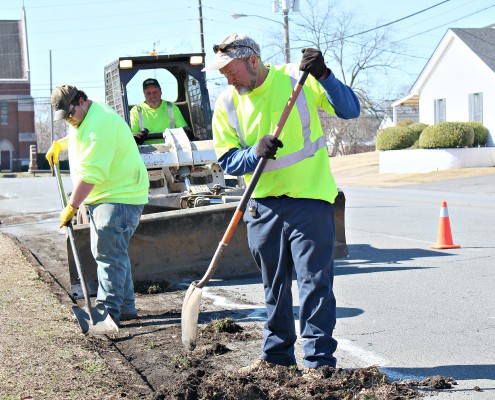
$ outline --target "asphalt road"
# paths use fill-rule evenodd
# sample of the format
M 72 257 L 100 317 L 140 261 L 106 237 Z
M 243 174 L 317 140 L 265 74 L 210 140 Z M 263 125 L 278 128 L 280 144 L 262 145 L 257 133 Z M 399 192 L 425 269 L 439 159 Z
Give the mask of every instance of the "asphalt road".
M 384 188 L 342 187 L 347 198 L 346 215 L 346 231 L 350 254 L 348 258 L 336 261 L 335 289 L 338 306 L 338 318 L 335 335 L 339 342 L 338 357 L 340 367 L 361 367 L 377 364 L 393 379 L 425 377 L 438 374 L 455 378 L 458 382 L 454 389 L 431 397 L 437 399 L 495 399 L 495 267 L 495 237 L 492 230 L 495 220 L 495 175 L 480 177 L 416 185 Z M 0 216 L 21 214 L 23 223 L 11 225 L 0 224 L 0 232 L 10 232 L 26 242 L 43 230 L 47 234 L 61 234 L 56 225 L 59 203 L 54 178 L 0 179 Z M 257 278 L 236 281 L 212 281 L 204 290 L 203 298 L 214 300 L 215 310 L 224 310 L 225 314 L 244 315 L 243 320 L 264 320 L 262 288 Z M 462 247 L 450 250 L 436 250 L 429 247 L 436 242 L 441 201 L 447 201 L 453 241 Z M 246 308 L 245 303 L 250 302 L 249 313 L 238 313 L 239 309 Z M 45 217 L 32 219 L 32 213 Z M 294 309 L 297 318 L 297 298 Z M 477 385 L 482 391 L 473 390 Z

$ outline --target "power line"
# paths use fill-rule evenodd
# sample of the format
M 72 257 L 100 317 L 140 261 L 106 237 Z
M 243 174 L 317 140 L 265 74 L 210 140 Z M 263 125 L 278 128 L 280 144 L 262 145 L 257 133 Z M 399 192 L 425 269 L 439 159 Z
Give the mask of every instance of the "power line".
M 360 35 L 371 32 L 396 23 L 412 17 L 414 16 L 422 13 L 438 6 L 445 3 L 449 2 L 451 0 L 445 0 L 432 6 L 414 13 L 401 18 L 382 25 L 371 29 L 350 35 L 347 36 L 341 39 L 343 40 Z
M 444 26 L 449 25 L 454 22 L 456 22 L 469 17 L 473 15 L 477 14 L 491 8 L 495 7 L 495 4 L 494 4 L 490 6 L 474 12 L 470 14 L 464 16 L 435 27 L 419 33 L 413 35 L 405 38 L 403 38 L 392 43 L 397 43 L 401 41 L 410 39 L 423 34 L 437 29 Z

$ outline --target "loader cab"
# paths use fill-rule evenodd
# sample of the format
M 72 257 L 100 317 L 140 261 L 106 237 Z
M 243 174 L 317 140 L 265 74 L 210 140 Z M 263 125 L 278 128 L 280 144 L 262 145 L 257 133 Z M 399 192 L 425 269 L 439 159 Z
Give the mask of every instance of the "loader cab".
M 112 107 L 130 124 L 130 108 L 144 101 L 142 85 L 143 81 L 148 78 L 154 78 L 158 80 L 162 89 L 162 99 L 172 102 L 178 106 L 188 125 L 193 130 L 194 140 L 205 140 L 212 139 L 211 118 L 212 114 L 205 75 L 201 70 L 204 66 L 204 54 L 200 53 L 190 54 L 125 57 L 121 57 L 105 67 L 105 100 Z

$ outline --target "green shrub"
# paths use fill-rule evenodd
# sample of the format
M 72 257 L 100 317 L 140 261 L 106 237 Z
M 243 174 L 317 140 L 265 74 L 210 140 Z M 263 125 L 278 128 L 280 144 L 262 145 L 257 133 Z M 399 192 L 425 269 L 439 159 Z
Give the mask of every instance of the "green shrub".
M 411 130 L 407 127 L 394 126 L 386 128 L 378 132 L 376 140 L 376 150 L 398 150 L 405 149 L 413 145 L 418 138 L 419 134 L 416 135 L 415 131 Z
M 462 122 L 442 122 L 425 128 L 421 134 L 419 140 L 419 144 L 421 148 L 453 148 L 472 147 L 474 140 L 474 129 L 469 125 Z
M 405 127 L 411 125 L 415 123 L 415 121 L 411 119 L 402 119 L 404 120 L 400 120 L 397 122 L 397 126 L 401 127 Z
M 473 147 L 483 146 L 486 144 L 488 133 L 487 128 L 484 127 L 482 123 L 475 121 L 468 121 L 470 122 L 466 122 L 466 124 L 472 127 L 474 132 L 474 138 Z
M 425 128 L 429 126 L 428 124 L 421 123 L 417 122 L 407 126 L 408 129 L 413 131 L 416 135 L 417 133 L 417 138 L 418 140 L 421 133 Z

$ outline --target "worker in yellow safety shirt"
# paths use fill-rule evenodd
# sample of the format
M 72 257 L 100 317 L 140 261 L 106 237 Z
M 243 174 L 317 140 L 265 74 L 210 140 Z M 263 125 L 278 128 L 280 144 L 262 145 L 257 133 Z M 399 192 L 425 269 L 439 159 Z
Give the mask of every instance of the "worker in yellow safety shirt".
M 109 105 L 88 99 L 84 92 L 71 85 L 63 85 L 56 88 L 51 95 L 51 103 L 54 110 L 54 121 L 63 120 L 70 125 L 69 134 L 65 138 L 53 142 L 46 155 L 51 167 L 59 162 L 59 152 L 68 150 L 73 189 L 67 205 L 60 214 L 60 227 L 67 225 L 84 202 L 89 212 L 91 249 L 97 265 L 98 285 L 96 305 L 105 309 L 118 325 L 122 320 L 136 318 L 136 310 L 130 260 L 128 253 L 129 242 L 138 225 L 144 206 L 148 201 L 149 180 L 146 168 L 127 124 Z
M 219 70 L 230 86 L 219 97 L 215 105 L 212 123 L 214 145 L 220 165 L 230 175 L 244 175 L 248 183 L 261 157 L 268 160 L 243 217 L 247 227 L 249 247 L 262 274 L 267 314 L 260 358 L 252 364 L 239 370 L 242 374 L 274 367 L 295 365 L 294 345 L 296 340 L 291 289 L 293 270 L 296 274 L 299 293 L 299 318 L 300 334 L 303 339 L 303 376 L 309 379 L 318 378 L 323 366 L 335 367 L 337 342 L 332 336 L 336 321 L 336 302 L 333 290 L 334 264 L 333 257 L 335 232 L 333 204 L 338 192 L 330 167 L 327 147 L 317 108 L 333 116 L 345 119 L 356 118 L 360 113 L 359 101 L 352 89 L 340 82 L 326 65 L 322 53 L 316 49 L 304 49 L 300 65 L 289 64 L 278 66 L 266 64 L 261 61 L 259 45 L 251 38 L 242 34 L 231 34 L 214 47 L 214 59 L 203 71 Z M 300 75 L 300 69 L 310 73 L 278 138 L 272 135 Z
M 164 139 L 146 139 L 149 133 L 162 133 L 167 129 L 182 128 L 188 125 L 177 105 L 161 99 L 162 93 L 161 88 L 158 81 L 152 77 L 143 81 L 143 91 L 145 98 L 144 102 L 132 108 L 130 112 L 131 131 L 132 131 L 137 144 L 143 144 L 164 143 Z

